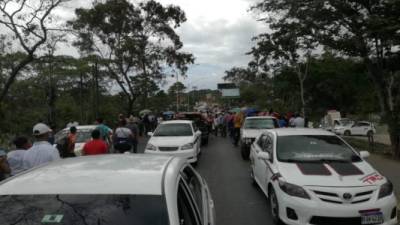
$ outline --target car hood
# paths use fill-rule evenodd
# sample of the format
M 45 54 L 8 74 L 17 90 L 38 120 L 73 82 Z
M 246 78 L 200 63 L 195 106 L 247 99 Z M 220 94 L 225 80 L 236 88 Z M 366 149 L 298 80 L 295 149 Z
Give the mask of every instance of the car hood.
M 303 186 L 314 186 L 337 187 L 353 187 L 357 186 L 380 185 L 386 182 L 386 178 L 382 176 L 366 162 L 362 161 L 363 162 L 349 163 L 280 163 L 278 167 L 280 176 L 287 182 Z
M 181 146 L 186 144 L 191 143 L 194 141 L 194 137 L 190 136 L 178 137 L 160 137 L 154 136 L 150 138 L 149 143 L 155 146 Z
M 242 132 L 242 137 L 245 138 L 255 138 L 257 137 L 265 131 L 268 129 L 243 129 Z

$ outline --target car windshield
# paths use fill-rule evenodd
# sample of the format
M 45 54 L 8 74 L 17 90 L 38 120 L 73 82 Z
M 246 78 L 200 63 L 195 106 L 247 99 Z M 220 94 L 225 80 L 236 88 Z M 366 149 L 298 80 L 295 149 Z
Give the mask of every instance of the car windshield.
M 76 143 L 84 143 L 91 139 L 91 135 L 92 129 L 79 129 L 78 131 L 77 129 L 77 134 Z M 55 142 L 57 143 L 67 136 L 69 132 L 65 130 L 58 132 L 55 136 Z
M 279 136 L 277 143 L 277 156 L 279 161 L 288 162 L 309 162 L 334 161 L 353 162 L 361 160 L 349 146 L 336 136 L 322 135 L 296 135 L 294 136 Z
M 192 136 L 193 134 L 190 124 L 162 124 L 158 126 L 154 134 L 154 136 Z
M 14 195 L 12 196 L 0 196 L 0 224 L 5 225 L 41 225 L 45 224 L 54 225 L 131 225 L 160 225 L 169 224 L 166 205 L 163 197 L 155 195 Z
M 259 118 L 255 119 L 248 119 L 245 121 L 244 128 L 247 129 L 270 129 L 277 128 L 278 126 L 277 121 L 271 118 Z

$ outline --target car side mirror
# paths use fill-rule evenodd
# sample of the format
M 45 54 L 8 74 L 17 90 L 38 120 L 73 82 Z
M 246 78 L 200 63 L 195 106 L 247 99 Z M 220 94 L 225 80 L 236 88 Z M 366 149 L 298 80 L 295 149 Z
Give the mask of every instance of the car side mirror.
M 153 132 L 148 132 L 147 135 L 149 136 L 153 136 Z
M 364 159 L 368 158 L 370 155 L 371 154 L 367 151 L 360 151 L 360 153 L 359 153 L 361 158 Z
M 268 152 L 264 152 L 262 151 L 258 153 L 258 158 L 261 159 L 266 160 L 270 160 L 270 154 Z

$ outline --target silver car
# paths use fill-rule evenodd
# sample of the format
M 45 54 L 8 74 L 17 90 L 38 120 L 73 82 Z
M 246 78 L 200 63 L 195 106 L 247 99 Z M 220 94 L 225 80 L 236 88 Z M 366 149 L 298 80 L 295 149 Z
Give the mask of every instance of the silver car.
M 214 204 L 206 182 L 183 158 L 164 156 L 135 155 L 126 154 L 120 155 L 88 156 L 61 160 L 36 168 L 9 179 L 0 184 L 0 224 L 30 225 L 43 224 L 82 225 L 132 225 L 156 225 L 215 224 Z

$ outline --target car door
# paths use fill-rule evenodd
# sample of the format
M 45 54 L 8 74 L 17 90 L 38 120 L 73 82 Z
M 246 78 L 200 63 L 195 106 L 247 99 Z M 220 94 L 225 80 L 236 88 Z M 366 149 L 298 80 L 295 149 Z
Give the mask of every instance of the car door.
M 201 224 L 214 224 L 215 220 L 214 208 L 214 204 L 210 193 L 207 185 L 202 177 L 190 166 L 186 166 L 181 172 L 182 181 L 187 188 L 195 205 L 198 212 L 200 219 Z
M 361 135 L 362 133 L 362 123 L 358 122 L 354 124 L 351 129 L 351 134 L 354 135 Z
M 261 165 L 264 167 L 260 172 L 260 176 L 262 180 L 262 186 L 266 189 L 273 173 L 272 171 L 273 155 L 274 141 L 273 136 L 271 133 L 267 133 L 265 138 L 264 143 L 262 150 L 263 152 L 267 152 L 269 154 L 270 158 L 269 160 L 264 159 L 260 159 L 260 161 L 262 161 Z
M 262 134 L 254 144 L 254 163 L 254 177 L 255 179 L 258 183 L 263 191 L 266 191 L 266 189 L 264 185 L 263 184 L 265 171 L 266 167 L 264 161 L 258 157 L 258 154 L 263 150 L 267 137 L 267 135 L 266 134 Z
M 199 154 L 200 150 L 201 140 L 201 134 L 197 131 L 199 131 L 199 129 L 195 123 L 193 121 L 192 123 L 192 127 L 194 135 L 194 144 L 196 149 Z

